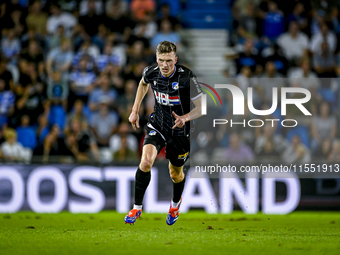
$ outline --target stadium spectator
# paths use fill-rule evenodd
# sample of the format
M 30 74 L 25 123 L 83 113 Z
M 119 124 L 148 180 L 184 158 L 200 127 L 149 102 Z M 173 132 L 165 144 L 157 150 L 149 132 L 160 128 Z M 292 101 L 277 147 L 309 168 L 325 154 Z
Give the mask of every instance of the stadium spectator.
M 280 156 L 280 154 L 276 149 L 272 140 L 273 139 L 267 139 L 265 142 L 264 146 L 262 147 L 258 153 L 258 156 L 260 156 L 266 159 L 278 160 Z
M 26 24 L 28 29 L 34 29 L 38 34 L 42 35 L 46 34 L 46 26 L 48 18 L 47 13 L 43 12 L 42 11 L 41 1 L 37 0 L 30 5 L 29 12 L 26 18 Z
M 75 51 L 79 51 L 78 50 L 82 44 L 86 41 L 91 40 L 91 38 L 86 32 L 83 25 L 82 25 L 78 23 L 78 24 L 75 25 L 71 36 L 72 43 Z
M 16 115 L 18 119 L 23 115 L 28 115 L 31 119 L 31 124 L 34 125 L 37 121 L 38 116 L 42 113 L 46 111 L 46 86 L 37 75 L 37 72 L 32 63 L 27 66 L 27 74 L 30 83 L 26 86 L 22 88 L 22 93 L 17 93 L 16 106 Z
M 314 54 L 316 54 L 322 51 L 322 45 L 324 41 L 326 41 L 330 51 L 333 53 L 336 49 L 337 45 L 337 40 L 336 36 L 333 31 L 330 30 L 328 26 L 325 22 L 322 22 L 320 26 L 320 31 L 312 36 L 311 40 L 310 41 L 310 47 L 309 45 L 310 51 Z
M 98 27 L 98 32 L 93 38 L 93 44 L 95 45 L 99 48 L 100 52 L 103 52 L 104 46 L 106 43 L 108 36 L 109 31 L 105 24 L 100 24 Z
M 329 18 L 332 25 L 333 29 L 337 36 L 338 38 L 340 33 L 340 29 L 339 12 L 339 7 L 335 7 L 332 11 L 331 9 L 330 17 Z
M 102 96 L 99 100 L 100 105 L 98 111 L 99 112 L 94 113 L 92 117 L 91 123 L 90 125 L 93 133 L 98 143 L 98 146 L 103 147 L 107 147 L 109 143 L 109 139 L 113 134 L 117 132 L 119 118 L 117 113 L 109 110 L 108 103 L 110 102 L 110 98 L 106 97 L 107 96 Z
M 265 146 L 266 146 L 268 140 L 269 140 L 273 143 L 275 151 L 281 155 L 285 149 L 289 146 L 288 142 L 282 135 L 275 133 L 277 129 L 277 125 L 272 125 L 272 123 L 267 123 L 262 127 L 261 128 L 261 133 L 257 138 L 255 142 L 255 152 L 257 155 L 262 151 L 263 151 Z
M 134 35 L 141 37 L 143 37 L 149 40 L 153 38 L 157 31 L 157 24 L 153 19 L 153 17 L 151 13 L 147 13 L 144 18 L 144 19 L 137 23 L 135 27 L 132 32 L 133 32 Z
M 313 35 L 317 33 L 321 30 L 322 30 L 322 25 L 321 23 L 328 19 L 332 11 L 336 6 L 337 5 L 336 1 L 324 0 L 314 0 L 312 1 L 311 2 L 312 8 L 311 13 L 312 17 L 311 24 L 311 31 Z
M 326 140 L 322 141 L 321 147 L 319 151 L 318 150 L 317 155 L 313 155 L 319 157 L 321 159 L 328 159 L 329 156 L 331 152 L 332 148 L 332 141 L 330 140 Z
M 133 18 L 137 20 L 144 20 L 145 16 L 149 13 L 150 13 L 154 12 L 156 8 L 156 4 L 154 0 L 132 0 L 130 4 L 130 8 Z
M 20 96 L 24 94 L 27 89 L 32 85 L 32 81 L 29 75 L 28 74 L 28 63 L 24 59 L 20 59 L 19 62 L 18 66 L 19 68 L 19 78 L 18 82 L 15 87 L 15 92 L 17 96 Z
M 240 72 L 242 67 L 245 66 L 249 66 L 252 72 L 255 72 L 257 65 L 261 65 L 263 61 L 262 60 L 260 56 L 258 54 L 258 50 L 255 48 L 252 40 L 249 39 L 244 42 L 244 50 L 243 50 L 237 55 L 231 57 L 236 59 L 237 74 L 238 73 Z
M 169 41 L 175 43 L 178 47 L 180 43 L 180 38 L 178 34 L 176 32 L 172 31 L 171 24 L 169 20 L 163 20 L 161 23 L 160 27 L 160 31 L 157 33 L 155 35 L 152 39 L 151 42 L 152 47 L 155 49 L 160 42 L 165 41 Z
M 66 118 L 66 112 L 64 108 L 64 107 L 59 100 L 54 100 L 54 101 L 51 105 L 48 116 L 49 123 L 51 126 L 55 124 L 57 124 L 61 130 L 62 129 L 63 129 L 65 124 Z
M 120 137 L 120 143 L 121 145 L 119 149 L 114 153 L 113 154 L 113 160 L 117 162 L 129 162 L 138 160 L 138 154 L 134 151 L 128 148 L 127 139 L 125 136 L 121 136 L 123 137 Z
M 86 58 L 82 57 L 79 63 L 79 70 L 72 72 L 70 76 L 71 88 L 72 93 L 76 96 L 74 97 L 82 100 L 86 103 L 88 101 L 88 97 L 89 93 L 93 90 L 96 77 L 96 76 L 92 71 L 88 72 L 87 69 L 87 62 Z
M 284 82 L 283 75 L 277 72 L 276 67 L 274 62 L 270 61 L 266 63 L 265 68 L 265 72 L 258 81 L 258 83 L 255 88 L 258 90 L 258 94 L 262 97 L 263 103 L 269 103 L 272 101 L 273 87 L 277 87 L 279 91 L 281 89 L 279 88 L 284 86 Z
M 102 1 L 87 0 L 83 0 L 80 2 L 79 9 L 80 9 L 79 12 L 80 15 L 86 15 L 94 9 L 94 11 L 96 15 L 100 15 L 103 14 L 104 9 L 104 5 Z
M 173 31 L 180 31 L 182 27 L 179 21 L 176 17 L 171 15 L 171 10 L 172 12 L 170 5 L 167 3 L 166 3 L 162 5 L 160 11 L 160 17 L 161 18 L 157 19 L 157 25 L 159 29 L 161 27 L 161 23 L 163 20 L 167 20 L 171 23 Z
M 285 58 L 281 48 L 276 44 L 275 44 L 272 46 L 267 48 L 262 51 L 262 56 L 265 60 L 265 63 L 271 62 L 274 63 L 276 71 L 285 76 L 286 75 L 289 64 L 288 60 Z
M 258 25 L 259 21 L 257 17 L 256 18 L 256 13 L 255 9 L 256 7 L 254 3 L 249 1 L 246 5 L 245 13 L 241 15 L 238 21 L 237 32 L 239 40 L 238 43 L 242 43 L 244 41 L 248 39 L 256 40 L 259 36 L 259 30 Z
M 64 28 L 61 24 L 60 26 L 58 26 L 56 33 L 55 33 L 52 35 L 48 35 L 46 36 L 46 40 L 47 48 L 50 50 L 57 48 L 61 46 L 61 42 L 65 39 L 67 39 L 65 36 Z
M 90 0 L 84 2 L 87 3 L 87 7 L 88 11 L 84 14 L 81 13 L 79 19 L 79 23 L 83 25 L 85 30 L 88 35 L 92 37 L 97 34 L 98 30 L 98 27 L 101 23 L 101 13 L 98 15 L 96 12 L 96 1 Z
M 126 138 L 127 146 L 128 149 L 134 152 L 138 152 L 138 142 L 137 137 L 130 133 L 130 124 L 126 123 L 127 122 L 123 122 L 119 125 L 117 133 L 114 134 L 110 139 L 109 143 L 109 147 L 112 153 L 113 154 L 119 150 L 120 150 L 122 146 L 121 142 L 121 138 L 124 137 Z
M 253 152 L 249 146 L 241 142 L 240 139 L 239 135 L 236 133 L 232 133 L 230 136 L 229 141 L 229 145 L 225 152 L 225 158 L 226 162 L 234 163 L 249 163 L 253 161 L 254 160 L 254 156 Z
M 13 77 L 10 71 L 6 70 L 7 68 L 7 62 L 5 58 L 0 55 L 0 79 L 4 81 L 5 83 L 5 90 L 10 90 L 14 91 L 14 84 Z
M 117 105 L 119 105 L 118 110 L 121 117 L 121 118 L 126 120 L 129 117 L 131 108 L 133 106 L 135 94 L 136 93 L 137 85 L 136 81 L 130 79 L 125 82 L 124 90 L 125 88 L 124 94 L 119 97 L 118 100 Z M 153 98 L 153 93 L 152 95 L 152 100 Z
M 79 63 L 81 59 L 86 59 L 86 70 L 89 71 L 96 71 L 95 59 L 97 59 L 100 55 L 100 51 L 98 47 L 92 43 L 90 39 L 86 39 L 81 45 L 80 47 L 74 56 L 72 63 L 73 69 L 75 69 L 79 68 Z
M 46 136 L 44 140 L 43 147 L 43 162 L 48 162 L 49 160 L 49 156 L 73 156 L 72 152 L 65 146 L 64 140 L 62 136 L 62 133 L 58 125 L 54 124 L 56 125 L 53 125 L 50 131 Z
M 340 141 L 338 140 L 336 140 L 332 142 L 332 149 L 328 157 L 328 161 L 331 162 L 337 163 L 340 162 Z
M 22 144 L 24 148 L 29 148 L 33 151 L 36 148 L 37 144 L 37 139 L 36 135 L 35 130 L 31 125 L 30 127 L 30 117 L 27 115 L 23 115 L 21 118 L 21 124 L 16 130 L 17 134 L 17 138 L 18 142 Z
M 32 152 L 29 148 L 25 148 L 18 142 L 17 141 L 17 134 L 15 130 L 11 128 L 6 128 L 4 135 L 6 141 L 1 144 L 1 151 L 3 156 L 5 160 L 11 162 L 15 161 L 20 162 L 28 162 L 30 161 L 32 156 Z
M 64 130 L 64 132 L 67 136 L 70 132 L 73 118 L 74 119 L 78 119 L 80 121 L 81 125 L 85 125 L 88 126 L 88 117 L 85 113 L 84 106 L 84 102 L 78 99 L 78 100 L 75 101 L 72 111 L 67 115 Z
M 43 114 L 38 117 L 38 126 L 36 130 L 37 143 L 37 147 L 35 151 L 37 153 L 35 154 L 42 155 L 43 153 L 43 147 L 44 141 L 50 130 L 49 131 L 48 119 L 45 114 Z
M 311 128 L 312 141 L 311 144 L 312 154 L 316 154 L 318 150 L 319 150 L 322 143 L 322 142 L 326 140 L 333 141 L 334 138 L 336 134 L 337 124 L 336 119 L 333 115 L 332 117 L 330 110 L 331 112 L 330 105 L 326 102 L 322 102 L 319 109 L 319 114 L 318 116 L 314 116 L 312 121 Z
M 107 42 L 104 47 L 103 52 L 103 54 L 102 54 L 96 58 L 96 63 L 97 67 L 100 72 L 104 71 L 108 65 L 109 64 L 115 65 L 119 65 L 120 64 L 120 60 L 118 55 L 114 54 L 113 47 L 112 49 L 112 44 L 109 42 Z
M 238 87 L 244 92 L 242 93 L 247 93 L 247 88 L 250 87 L 251 87 L 251 76 L 252 72 L 249 66 L 246 65 L 242 67 L 240 73 L 237 75 L 236 80 Z
M 287 20 L 287 24 L 290 24 L 291 22 L 295 22 L 297 23 L 300 30 L 304 32 L 306 31 L 308 26 L 308 22 L 307 18 L 304 14 L 305 10 L 303 3 L 299 2 L 297 2 L 294 7 L 292 12 L 288 15 Z
M 79 119 L 76 118 L 72 120 L 70 133 L 65 136 L 65 143 L 68 150 L 72 152 L 72 154 L 76 159 L 77 161 L 82 162 L 94 161 L 98 161 L 99 157 L 98 147 L 97 147 L 95 138 L 93 136 L 87 129 L 86 125 L 82 125 Z
M 274 1 L 270 1 L 268 4 L 268 12 L 262 13 L 261 16 L 263 20 L 263 35 L 267 40 L 268 38 L 271 43 L 274 43 L 278 37 L 279 36 L 284 32 L 285 26 L 285 21 L 284 16 L 281 10 L 279 10 L 277 5 Z
M 34 68 L 38 71 L 38 73 L 40 76 L 44 74 L 45 65 L 44 62 L 44 58 L 39 45 L 37 41 L 35 40 L 31 40 L 28 45 L 28 48 L 26 53 L 21 54 L 20 58 L 22 59 L 20 60 L 26 60 L 28 64 L 34 64 Z
M 20 40 L 16 37 L 15 32 L 16 31 L 12 28 L 13 29 L 9 29 L 7 33 L 1 40 L 0 44 L 1 52 L 6 59 L 11 63 L 15 65 L 16 64 L 17 64 L 19 53 L 20 55 L 21 45 Z
M 22 13 L 25 11 L 21 6 L 15 5 L 17 6 L 12 5 L 12 9 L 10 13 L 10 22 L 14 25 L 10 26 L 14 31 L 15 35 L 19 36 L 20 35 L 24 32 L 25 28 L 26 28 L 25 19 L 26 14 Z
M 334 54 L 331 52 L 326 41 L 324 41 L 321 45 L 321 51 L 316 53 L 313 58 L 313 65 L 316 72 L 320 78 L 326 78 L 335 77 L 335 69 L 336 65 L 335 58 Z
M 152 63 L 153 61 L 153 59 L 150 54 L 148 54 L 146 49 L 144 49 L 144 45 L 142 41 L 138 40 L 134 42 L 132 46 L 127 49 L 127 60 L 125 70 L 126 73 L 131 72 L 132 69 L 136 67 L 135 66 L 145 61 L 149 62 L 147 63 Z
M 8 122 L 8 117 L 12 115 L 14 112 L 15 97 L 12 91 L 10 90 L 6 90 L 6 84 L 4 80 L 2 79 L 0 79 L 0 128 L 1 130 L 4 124 L 5 126 Z
M 125 7 L 121 8 L 122 3 L 125 3 L 125 1 L 118 1 L 120 2 L 110 0 L 106 3 L 109 5 L 111 1 L 111 6 L 107 6 L 106 11 L 105 23 L 108 27 L 112 33 L 116 35 L 118 41 L 121 42 L 125 43 L 129 38 L 135 25 L 134 23 L 128 15 L 124 15 L 125 13 Z
M 60 6 L 54 3 L 50 6 L 50 10 L 51 16 L 49 16 L 47 20 L 46 29 L 48 34 L 53 35 L 57 32 L 59 26 L 63 26 L 65 31 L 65 36 L 69 37 L 70 36 L 72 35 L 72 31 L 74 26 L 77 24 L 77 20 L 73 14 L 66 12 L 62 12 Z
M 120 13 L 127 13 L 129 9 L 128 2 L 124 0 L 107 0 L 105 4 L 105 10 L 108 11 L 112 11 L 112 8 L 115 8 L 116 11 Z
M 282 155 L 282 160 L 287 164 L 302 164 L 309 163 L 311 160 L 311 156 L 309 151 L 307 147 L 302 143 L 300 138 L 298 135 L 294 135 L 292 138 L 291 144 L 286 148 Z
M 303 33 L 299 31 L 298 23 L 293 21 L 289 24 L 289 31 L 279 36 L 277 40 L 277 44 L 283 49 L 284 56 L 290 61 L 295 61 L 299 59 L 304 55 L 306 55 L 308 48 L 308 36 Z
M 59 72 L 61 73 L 61 77 L 63 80 L 67 80 L 68 76 L 69 69 L 71 65 L 73 58 L 73 53 L 71 49 L 71 44 L 70 40 L 66 39 L 65 38 L 62 42 L 61 47 L 59 47 L 50 51 L 47 57 L 46 68 L 47 73 L 50 78 L 53 76 L 54 72 Z
M 288 76 L 290 79 L 291 86 L 293 86 L 305 88 L 311 91 L 315 94 L 317 89 L 320 87 L 320 82 L 318 79 L 317 75 L 313 72 L 311 71 L 309 59 L 305 59 L 301 61 L 301 66 L 297 68 L 292 69 L 288 72 Z
M 65 105 L 66 104 L 66 100 L 69 94 L 69 88 L 67 80 L 63 79 L 62 80 L 61 73 L 59 72 L 54 72 L 53 76 L 48 78 L 47 95 L 50 100 L 61 100 L 64 104 Z
M 108 105 L 110 108 L 115 107 L 118 96 L 117 92 L 110 86 L 110 82 L 109 77 L 107 74 L 103 74 L 98 79 L 98 88 L 97 88 L 92 91 L 91 92 L 89 96 L 89 109 L 93 112 L 94 112 L 100 109 L 101 101 L 104 96 L 108 101 Z

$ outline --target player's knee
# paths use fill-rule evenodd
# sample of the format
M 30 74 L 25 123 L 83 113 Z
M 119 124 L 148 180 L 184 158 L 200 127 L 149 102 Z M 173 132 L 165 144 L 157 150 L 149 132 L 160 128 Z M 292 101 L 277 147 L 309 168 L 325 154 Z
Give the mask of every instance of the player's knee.
M 172 180 L 174 183 L 178 183 L 182 181 L 184 178 L 184 174 L 183 172 L 177 173 L 179 172 L 172 171 L 170 174 L 170 176 Z
M 140 167 L 142 171 L 147 172 L 151 170 L 153 164 L 153 160 L 152 160 L 148 158 L 143 158 L 141 162 Z

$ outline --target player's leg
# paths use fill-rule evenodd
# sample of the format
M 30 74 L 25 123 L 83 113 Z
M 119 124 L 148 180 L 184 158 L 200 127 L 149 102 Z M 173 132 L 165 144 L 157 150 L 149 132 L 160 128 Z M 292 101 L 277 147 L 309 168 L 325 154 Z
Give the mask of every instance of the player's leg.
M 125 223 L 133 224 L 142 214 L 142 204 L 144 195 L 147 188 L 149 184 L 151 179 L 151 175 L 150 171 L 155 160 L 157 155 L 157 150 L 155 146 L 151 144 L 147 144 L 143 146 L 143 149 L 141 161 L 135 175 L 135 199 L 133 208 L 128 214 L 125 218 Z
M 177 207 L 182 195 L 184 188 L 185 179 L 185 175 L 183 171 L 183 166 L 177 167 L 170 163 L 172 162 L 169 162 L 169 168 L 170 176 L 173 182 L 173 196 L 172 203 L 173 207 Z
M 157 155 L 165 145 L 165 142 L 162 136 L 157 132 L 147 127 L 146 129 L 147 133 L 145 137 L 144 142 L 141 161 L 135 175 L 135 200 L 133 209 L 131 210 L 125 218 L 125 222 L 130 224 L 135 222 L 141 215 L 142 211 L 142 203 L 145 192 L 148 186 L 151 179 L 151 173 L 150 171 L 157 156 Z
M 170 206 L 166 221 L 168 225 L 173 225 L 177 221 L 179 214 L 179 210 L 181 202 L 181 197 L 184 189 L 185 181 L 185 175 L 183 171 L 183 166 L 187 160 L 190 148 L 190 139 L 187 137 L 177 137 L 172 140 L 169 144 L 166 149 L 167 153 L 167 158 L 170 160 L 169 165 L 169 170 L 170 176 L 173 182 L 173 197 Z
M 141 208 L 144 195 L 147 188 L 151 179 L 151 173 L 150 171 L 157 156 L 157 150 L 155 146 L 151 144 L 147 144 L 143 146 L 143 149 L 141 161 L 137 170 L 135 178 L 135 206 L 138 206 L 138 208 Z
M 182 200 L 181 197 L 184 189 L 185 179 L 185 175 L 183 171 L 183 166 L 176 166 L 169 162 L 169 168 L 170 176 L 173 182 L 173 197 L 170 206 L 169 212 L 168 212 L 166 221 L 168 225 L 173 225 L 177 220 L 179 216 L 179 212 L 180 206 Z

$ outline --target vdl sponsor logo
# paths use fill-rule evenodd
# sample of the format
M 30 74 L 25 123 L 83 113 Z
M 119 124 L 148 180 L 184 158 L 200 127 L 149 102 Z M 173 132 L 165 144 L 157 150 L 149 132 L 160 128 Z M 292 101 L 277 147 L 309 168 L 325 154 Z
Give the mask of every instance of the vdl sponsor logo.
M 302 88 L 282 87 L 281 90 L 281 113 L 284 117 L 286 114 L 286 108 L 288 104 L 292 104 L 296 106 L 304 115 L 309 116 L 313 115 L 302 105 L 308 102 L 311 98 L 311 93 L 306 89 Z M 244 104 L 245 98 L 243 93 L 241 89 L 234 85 L 228 84 L 215 84 L 215 88 L 226 88 L 231 92 L 233 100 L 233 115 L 244 115 Z M 278 102 L 278 88 L 274 87 L 272 90 L 272 105 L 270 109 L 266 110 L 259 110 L 254 108 L 253 101 L 253 88 L 249 87 L 247 90 L 247 104 L 249 111 L 255 115 L 262 116 L 266 116 L 274 113 L 277 108 Z M 274 125 L 274 123 L 280 121 L 279 119 L 265 119 L 264 121 L 260 119 L 243 120 L 242 122 L 236 122 L 232 120 L 222 119 L 213 119 L 213 128 L 217 125 L 226 124 L 230 123 L 230 127 L 237 125 L 241 125 L 244 127 L 248 126 L 251 127 L 261 127 L 267 122 L 271 122 L 272 128 Z M 298 122 L 294 119 L 285 119 L 280 122 L 283 127 L 294 127 L 298 125 Z M 205 93 L 202 97 L 201 111 L 203 115 L 207 115 L 207 101 Z M 287 93 L 300 93 L 306 96 L 303 98 L 287 98 Z M 217 93 L 213 88 L 209 86 L 209 87 L 218 97 L 220 99 Z M 211 97 L 212 97 L 212 93 L 208 93 Z M 216 105 L 214 98 L 213 99 Z

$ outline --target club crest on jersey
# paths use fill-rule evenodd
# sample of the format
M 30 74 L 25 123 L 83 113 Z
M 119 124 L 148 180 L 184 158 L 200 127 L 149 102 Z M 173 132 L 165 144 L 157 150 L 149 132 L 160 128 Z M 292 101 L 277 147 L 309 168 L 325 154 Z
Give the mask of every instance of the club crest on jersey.
M 180 87 L 179 86 L 178 82 L 173 82 L 172 84 L 172 88 L 175 90 L 176 90 Z
M 153 130 L 149 132 L 149 135 L 152 136 L 156 135 L 156 131 Z
M 155 97 L 157 102 L 160 104 L 169 106 L 178 105 L 180 104 L 180 101 L 179 96 L 169 96 L 169 95 L 165 93 L 159 92 L 154 91 Z

